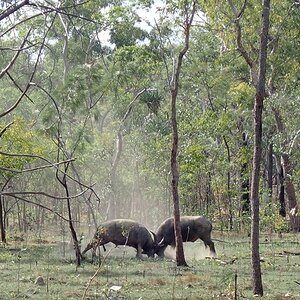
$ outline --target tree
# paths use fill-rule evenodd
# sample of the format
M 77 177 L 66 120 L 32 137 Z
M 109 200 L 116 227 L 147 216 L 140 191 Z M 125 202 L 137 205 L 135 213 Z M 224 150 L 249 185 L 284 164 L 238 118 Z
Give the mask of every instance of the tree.
M 260 190 L 259 186 L 260 170 L 262 146 L 262 119 L 263 103 L 266 96 L 265 88 L 266 84 L 267 47 L 268 42 L 269 26 L 270 4 L 270 0 L 264 0 L 262 10 L 262 27 L 260 37 L 259 60 L 259 65 L 258 80 L 256 88 L 256 94 L 254 108 L 254 117 L 253 121 L 254 129 L 254 144 L 253 163 L 251 187 L 251 244 L 252 256 L 253 278 L 253 292 L 257 295 L 263 296 L 263 291 L 260 265 L 259 244 L 259 190 Z
M 280 155 L 282 162 L 286 161 L 283 167 L 285 176 L 284 183 L 290 190 L 286 190 L 287 196 L 287 209 L 292 210 L 297 206 L 297 202 L 294 184 L 297 180 L 296 172 L 293 166 L 296 162 L 293 158 L 296 154 L 290 151 L 294 134 L 297 130 L 292 123 L 290 114 L 298 109 L 294 105 L 295 89 L 299 82 L 294 72 L 299 72 L 299 60 L 294 49 L 295 41 L 299 40 L 296 29 L 299 19 L 298 6 L 288 1 L 274 1 L 271 18 L 268 53 L 268 66 L 270 70 L 266 84 L 266 92 L 270 100 L 265 103 L 266 116 L 268 120 L 265 124 L 266 129 L 263 136 L 263 143 L 273 143 L 274 155 Z M 202 5 L 208 17 L 208 23 L 217 35 L 221 43 L 220 48 L 223 57 L 234 59 L 235 64 L 233 77 L 235 81 L 239 81 L 256 88 L 258 80 L 258 60 L 259 47 L 257 39 L 260 23 L 257 12 L 260 1 L 229 1 L 224 2 L 204 1 Z M 289 214 L 290 228 L 295 231 L 298 223 L 297 216 Z M 244 126 L 248 120 L 240 120 L 239 123 Z M 293 110 L 286 109 L 288 105 L 294 106 Z M 247 127 L 247 131 L 251 140 L 250 131 Z M 234 56 L 235 50 L 240 55 Z M 226 67 L 230 66 L 227 59 Z
M 181 232 L 180 219 L 179 196 L 178 191 L 179 173 L 177 160 L 178 146 L 178 139 L 177 116 L 176 108 L 177 98 L 179 90 L 179 84 L 181 68 L 183 61 L 183 59 L 189 48 L 190 31 L 196 10 L 197 1 L 193 1 L 191 6 L 191 10 L 192 11 L 188 12 L 189 7 L 186 3 L 183 8 L 185 12 L 185 18 L 183 26 L 184 28 L 184 47 L 180 51 L 176 60 L 176 63 L 174 67 L 174 72 L 172 76 L 172 80 L 169 85 L 171 96 L 171 115 L 172 137 L 171 165 L 171 171 L 172 177 L 171 182 L 173 199 L 174 209 L 174 228 L 176 243 L 176 261 L 178 266 L 187 266 L 184 255 L 182 237 Z

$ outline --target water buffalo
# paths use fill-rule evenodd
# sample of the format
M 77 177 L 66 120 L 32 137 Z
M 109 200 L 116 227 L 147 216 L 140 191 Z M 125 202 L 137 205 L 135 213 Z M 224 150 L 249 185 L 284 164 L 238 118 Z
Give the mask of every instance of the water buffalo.
M 103 246 L 110 242 L 114 243 L 116 246 L 121 245 L 125 245 L 133 247 L 137 250 L 137 257 L 142 258 L 142 253 L 148 255 L 148 257 L 154 257 L 155 251 L 157 246 L 156 241 L 155 234 L 150 232 L 145 226 L 135 221 L 128 219 L 114 219 L 103 223 L 98 227 L 96 232 L 93 238 L 82 253 L 83 256 L 88 250 L 93 249 L 93 254 L 94 254 L 98 246 Z
M 216 255 L 214 244 L 211 239 L 212 225 L 210 221 L 203 217 L 199 216 L 181 216 L 180 221 L 181 225 L 181 229 L 183 242 L 193 242 L 200 238 L 204 243 L 205 247 L 209 246 L 211 255 L 214 256 Z M 163 257 L 165 249 L 169 245 L 174 248 L 176 244 L 175 240 L 174 227 L 174 218 L 168 218 L 160 225 L 156 232 L 156 237 L 158 242 L 158 246 L 156 252 L 158 256 Z

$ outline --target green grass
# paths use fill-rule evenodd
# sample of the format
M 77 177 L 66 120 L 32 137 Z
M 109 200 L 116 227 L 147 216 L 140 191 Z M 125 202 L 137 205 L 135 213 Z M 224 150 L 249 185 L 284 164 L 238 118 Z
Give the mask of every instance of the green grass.
M 27 242 L 13 242 L 5 248 L 0 248 L 0 299 L 82 299 L 86 290 L 86 299 L 234 299 L 235 283 L 235 274 L 237 274 L 237 289 L 238 299 L 253 299 L 251 281 L 251 261 L 249 239 L 231 234 L 216 237 L 221 241 L 215 241 L 218 259 L 201 258 L 208 254 L 201 242 L 185 244 L 185 253 L 189 268 L 178 268 L 172 259 L 136 259 L 134 250 L 130 248 L 113 249 L 102 261 L 100 268 L 98 264 L 91 264 L 89 258 L 78 268 L 72 262 L 73 254 L 69 253 L 63 258 L 61 246 L 55 243 L 36 244 Z M 280 239 L 275 236 L 267 235 L 261 238 L 261 251 L 264 295 L 263 299 L 300 299 L 300 286 L 295 281 L 300 282 L 300 256 L 284 254 L 284 251 L 295 252 L 300 252 L 300 242 L 299 235 L 287 235 Z M 42 276 L 46 283 L 42 286 L 35 285 L 35 281 L 38 276 Z M 112 286 L 121 286 L 119 291 L 112 291 Z M 94 273 L 98 272 L 94 279 L 89 282 Z

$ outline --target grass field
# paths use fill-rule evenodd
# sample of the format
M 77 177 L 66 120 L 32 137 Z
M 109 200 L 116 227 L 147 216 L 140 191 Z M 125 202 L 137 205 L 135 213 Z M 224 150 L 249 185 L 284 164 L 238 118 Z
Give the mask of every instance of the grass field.
M 207 299 L 234 299 L 236 294 L 238 299 L 253 299 L 251 281 L 251 265 L 249 239 L 233 234 L 218 234 L 214 233 L 217 255 L 216 259 L 206 258 L 208 252 L 200 242 L 185 244 L 185 253 L 189 268 L 178 268 L 172 259 L 151 259 L 146 257 L 142 260 L 136 259 L 134 249 L 124 247 L 112 248 L 106 252 L 102 253 L 101 264 L 90 264 L 89 255 L 80 268 L 75 267 L 73 253 L 67 251 L 61 243 L 48 241 L 37 242 L 31 241 L 14 241 L 4 248 L 0 248 L 0 299 Z M 300 239 L 299 235 L 286 235 L 280 238 L 270 235 L 261 236 L 261 251 L 264 295 L 263 299 L 300 299 L 300 255 L 294 255 L 300 252 Z M 34 282 L 41 275 L 45 285 L 39 285 Z

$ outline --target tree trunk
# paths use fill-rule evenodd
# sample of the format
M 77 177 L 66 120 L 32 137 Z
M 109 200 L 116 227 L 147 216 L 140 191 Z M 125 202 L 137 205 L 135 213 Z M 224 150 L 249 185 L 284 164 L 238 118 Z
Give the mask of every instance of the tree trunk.
M 269 145 L 267 159 L 267 184 L 268 192 L 270 199 L 272 199 L 272 195 L 273 181 L 273 145 L 271 142 Z
M 28 229 L 28 224 L 26 210 L 26 204 L 24 201 L 22 204 L 22 228 L 24 233 L 27 233 Z
M 284 138 L 284 142 L 281 146 L 286 151 L 281 153 L 281 163 L 283 168 L 285 188 L 287 196 L 288 211 L 290 220 L 290 229 L 295 232 L 299 231 L 300 221 L 299 223 L 300 217 L 295 214 L 292 214 L 293 210 L 297 208 L 297 201 L 295 189 L 294 185 L 291 179 L 292 178 L 293 170 L 289 155 L 287 151 L 288 143 L 286 135 L 286 129 L 283 122 L 282 117 L 278 109 L 273 109 L 275 116 L 275 118 L 278 130 Z
M 286 213 L 285 196 L 284 178 L 284 174 L 282 164 L 280 167 L 280 171 L 278 174 L 280 188 L 279 186 L 279 193 L 278 195 L 280 208 L 279 209 L 279 213 L 282 217 L 286 217 Z
M 180 218 L 179 197 L 178 190 L 179 174 L 177 161 L 178 145 L 178 139 L 177 116 L 177 107 L 176 107 L 179 85 L 180 73 L 184 55 L 185 55 L 188 50 L 189 46 L 190 29 L 196 10 L 196 1 L 193 1 L 191 15 L 189 17 L 188 12 L 188 7 L 186 7 L 186 16 L 184 24 L 185 44 L 183 48 L 180 52 L 178 56 L 176 65 L 174 69 L 173 79 L 170 83 L 171 101 L 171 114 L 172 136 L 171 164 L 172 184 L 172 190 L 174 210 L 174 226 L 176 245 L 176 260 L 177 266 L 187 266 L 184 255 L 183 245 L 182 238 L 180 222 Z
M 209 211 L 211 204 L 212 195 L 211 180 L 211 173 L 209 170 L 207 176 L 206 180 L 206 184 L 205 199 L 206 199 L 205 204 L 206 215 L 209 215 Z
M 81 262 L 81 255 L 79 243 L 78 241 L 76 232 L 74 228 L 73 223 L 71 211 L 71 206 L 69 196 L 69 192 L 67 184 L 65 180 L 67 179 L 65 177 L 64 183 L 64 187 L 66 192 L 67 200 L 67 205 L 69 221 L 69 226 L 71 233 L 71 234 L 73 241 L 76 257 L 76 262 L 77 266 L 80 266 Z
M 77 266 L 80 266 L 81 262 L 81 257 L 80 246 L 78 241 L 77 236 L 73 223 L 72 213 L 70 199 L 70 195 L 67 181 L 67 177 L 66 175 L 68 171 L 69 165 L 69 163 L 65 163 L 64 170 L 64 174 L 62 178 L 60 178 L 58 174 L 58 169 L 56 172 L 56 177 L 59 182 L 63 187 L 65 190 L 66 195 L 67 199 L 67 205 L 68 217 L 69 221 L 68 221 L 70 229 L 74 247 L 76 258 L 76 262 Z M 60 149 L 58 149 L 58 153 L 59 153 Z M 58 159 L 59 159 L 59 155 L 58 154 Z
M 241 167 L 241 197 L 242 215 L 246 214 L 247 215 L 249 214 L 250 210 L 250 197 L 249 193 L 250 183 L 248 172 L 248 162 L 244 162 Z M 243 133 L 242 137 L 243 139 L 243 144 L 242 142 L 243 148 L 248 148 L 248 138 L 246 133 Z
M 0 221 L 1 237 L 1 242 L 5 244 L 6 242 L 6 234 L 5 223 L 4 216 L 3 201 L 3 197 L 1 193 L 0 194 Z
M 263 103 L 265 96 L 266 67 L 267 57 L 267 48 L 269 24 L 270 0 L 263 0 L 262 29 L 260 39 L 259 66 L 259 72 L 258 83 L 256 87 L 256 96 L 254 108 L 254 141 L 253 164 L 251 188 L 251 251 L 252 265 L 253 291 L 254 295 L 263 296 L 263 291 L 261 271 L 260 261 L 259 246 L 259 189 L 260 171 L 262 147 L 262 117 Z
M 227 192 L 229 211 L 229 230 L 232 230 L 233 228 L 233 208 L 230 188 L 231 184 L 231 179 L 230 170 L 228 170 L 227 175 Z M 227 158 L 228 164 L 230 167 L 231 160 L 230 151 L 228 143 L 225 136 L 223 136 L 223 140 L 226 148 L 227 154 Z
M 291 179 L 293 170 L 292 169 L 290 159 L 288 154 L 284 153 L 281 156 L 283 169 L 284 171 L 284 177 L 285 187 L 287 195 L 288 205 L 288 209 L 290 220 L 290 227 L 293 232 L 298 232 L 300 228 L 300 221 L 299 223 L 300 217 L 298 215 L 292 212 L 297 209 L 297 204 L 295 188 L 293 183 Z
M 172 190 L 174 209 L 174 228 L 176 243 L 176 261 L 178 266 L 188 266 L 185 260 L 181 230 L 180 221 L 180 215 L 179 200 L 178 189 L 179 175 L 177 162 L 178 142 L 178 131 L 177 124 L 176 107 L 177 91 L 172 91 L 171 104 L 171 112 L 172 134 L 173 138 L 172 141 L 171 162 L 172 184 Z

